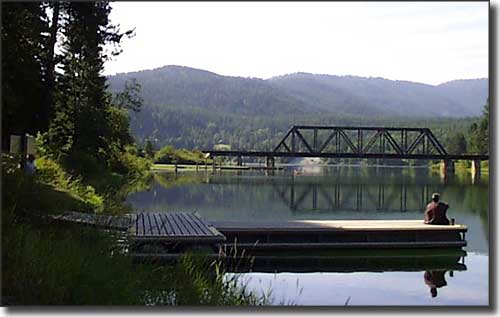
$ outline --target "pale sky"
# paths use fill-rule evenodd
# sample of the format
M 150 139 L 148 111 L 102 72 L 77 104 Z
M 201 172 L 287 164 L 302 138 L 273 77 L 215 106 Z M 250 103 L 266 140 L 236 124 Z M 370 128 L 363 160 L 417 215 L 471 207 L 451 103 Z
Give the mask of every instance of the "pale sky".
M 167 65 L 179 65 L 208 70 L 222 75 L 264 78 L 296 72 L 306 72 L 322 74 L 382 77 L 394 80 L 406 80 L 431 84 L 437 84 L 456 79 L 488 77 L 488 2 L 244 2 L 117 2 L 111 4 L 113 10 L 111 16 L 112 22 L 120 24 L 122 30 L 136 27 L 136 37 L 125 40 L 122 46 L 124 52 L 104 66 L 106 75 L 161 67 Z

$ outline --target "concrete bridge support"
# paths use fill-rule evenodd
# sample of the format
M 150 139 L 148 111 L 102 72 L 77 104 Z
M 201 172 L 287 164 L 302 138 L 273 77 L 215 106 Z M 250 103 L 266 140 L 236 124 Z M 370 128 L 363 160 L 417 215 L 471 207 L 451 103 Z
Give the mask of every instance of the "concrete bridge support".
M 269 157 L 266 157 L 266 167 L 272 169 L 274 169 L 275 165 L 275 158 L 271 156 L 267 156 Z
M 471 171 L 471 172 L 474 178 L 479 177 L 480 177 L 481 173 L 481 161 L 479 160 L 475 160 L 472 162 Z
M 242 166 L 242 158 L 243 157 L 239 156 L 237 158 L 237 166 Z
M 212 158 L 212 171 L 215 172 L 216 168 L 216 158 L 214 155 Z
M 453 174 L 455 170 L 454 165 L 454 161 L 450 160 L 444 160 L 441 162 L 440 171 L 441 177 L 445 180 L 448 176 Z

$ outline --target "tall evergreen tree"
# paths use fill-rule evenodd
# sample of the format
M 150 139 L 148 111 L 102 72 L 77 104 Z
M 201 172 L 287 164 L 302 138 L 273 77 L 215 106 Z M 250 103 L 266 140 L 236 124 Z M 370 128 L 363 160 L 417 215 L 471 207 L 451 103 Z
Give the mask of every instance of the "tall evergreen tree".
M 47 37 L 48 21 L 45 11 L 45 6 L 38 2 L 2 2 L 2 24 L 1 28 L 2 44 L 2 149 L 7 150 L 9 146 L 9 139 L 11 134 L 17 134 L 26 133 L 35 134 L 39 131 L 44 131 L 48 125 L 48 119 L 43 101 L 44 77 L 45 69 L 44 60 Z
M 122 37 L 132 32 L 120 33 L 118 27 L 111 24 L 109 20 L 110 7 L 108 2 L 70 2 L 64 4 L 62 9 L 61 26 L 64 39 L 62 46 L 62 73 L 58 75 L 56 86 L 55 103 L 55 116 L 51 123 L 48 136 L 50 145 L 54 153 L 76 168 L 82 167 L 74 163 L 75 160 L 89 160 L 95 163 L 106 162 L 110 157 L 110 142 L 109 137 L 113 135 L 113 126 L 109 121 L 114 119 L 110 97 L 106 91 L 106 80 L 102 73 L 104 62 L 112 56 L 118 54 L 119 50 L 105 51 L 105 44 L 111 44 L 118 48 Z

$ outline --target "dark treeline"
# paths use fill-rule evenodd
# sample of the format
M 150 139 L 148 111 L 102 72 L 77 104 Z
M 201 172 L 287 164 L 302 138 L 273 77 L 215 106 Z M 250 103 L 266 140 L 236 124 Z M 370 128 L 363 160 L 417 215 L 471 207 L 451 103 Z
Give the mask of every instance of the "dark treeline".
M 2 4 L 2 150 L 8 150 L 10 134 L 25 134 L 38 135 L 43 154 L 57 160 L 70 170 L 82 175 L 104 169 L 119 172 L 127 172 L 127 164 L 122 159 L 122 154 L 135 143 L 130 132 L 127 108 L 137 111 L 140 105 L 134 95 L 137 91 L 129 87 L 115 97 L 107 92 L 106 79 L 101 75 L 105 61 L 120 53 L 120 44 L 124 37 L 132 36 L 132 31 L 121 32 L 118 26 L 108 21 L 111 8 L 108 2 L 27 2 L 17 3 L 11 2 Z
M 350 76 L 339 76 L 299 73 L 276 77 L 266 80 L 251 78 L 224 76 L 203 70 L 180 66 L 167 66 L 155 69 L 109 76 L 110 91 L 116 92 L 125 87 L 127 80 L 135 79 L 142 86 L 143 110 L 132 117 L 131 125 L 134 136 L 143 144 L 148 140 L 152 141 L 156 149 L 170 144 L 177 148 L 200 149 L 210 149 L 219 144 L 229 145 L 232 149 L 269 150 L 275 146 L 293 124 L 370 126 L 429 127 L 451 153 L 477 152 L 475 141 L 471 140 L 473 134 L 471 127 L 475 122 L 478 126 L 481 107 L 487 99 L 488 79 L 462 80 L 450 82 L 436 86 L 410 82 Z
M 165 145 L 172 145 L 177 148 L 200 149 L 210 149 L 219 144 L 230 145 L 232 149 L 247 150 L 272 150 L 284 136 L 291 126 L 300 124 L 321 125 L 378 126 L 413 127 L 429 127 L 450 153 L 462 154 L 467 152 L 474 153 L 483 152 L 467 144 L 473 144 L 471 127 L 478 123 L 480 118 L 464 118 L 460 119 L 450 118 L 426 119 L 377 116 L 354 116 L 329 114 L 260 116 L 244 116 L 236 114 L 222 114 L 199 108 L 193 108 L 169 106 L 157 107 L 145 106 L 144 110 L 132 116 L 131 125 L 137 139 L 142 143 L 151 140 L 155 148 L 159 149 Z

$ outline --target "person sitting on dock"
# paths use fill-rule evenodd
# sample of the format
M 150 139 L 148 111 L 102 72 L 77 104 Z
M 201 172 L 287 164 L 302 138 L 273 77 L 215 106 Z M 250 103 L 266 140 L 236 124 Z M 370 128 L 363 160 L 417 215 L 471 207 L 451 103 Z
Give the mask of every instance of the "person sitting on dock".
M 446 212 L 449 207 L 448 203 L 439 202 L 440 196 L 438 193 L 432 193 L 432 200 L 426 207 L 424 222 L 426 224 L 444 225 L 448 225 L 451 223 L 446 216 Z

